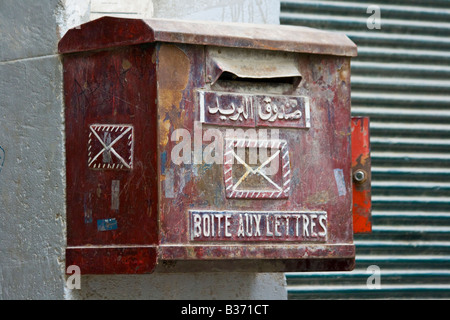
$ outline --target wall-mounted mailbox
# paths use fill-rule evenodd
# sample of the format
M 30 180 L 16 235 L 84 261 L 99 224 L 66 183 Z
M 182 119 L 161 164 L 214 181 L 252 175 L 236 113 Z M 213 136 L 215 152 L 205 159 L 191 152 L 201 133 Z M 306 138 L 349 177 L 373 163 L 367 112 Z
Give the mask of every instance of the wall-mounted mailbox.
M 356 47 L 346 36 L 302 27 L 160 20 L 139 20 L 104 17 L 68 31 L 59 44 L 59 52 L 63 55 L 67 170 L 67 265 L 79 265 L 83 274 L 173 272 L 230 270 L 235 271 L 307 271 L 350 270 L 354 267 L 355 248 L 353 241 L 353 189 L 366 193 L 354 213 L 363 217 L 359 231 L 370 232 L 370 161 L 367 118 L 351 121 L 350 104 L 350 58 L 356 55 Z M 351 143 L 360 136 L 368 139 L 352 154 Z

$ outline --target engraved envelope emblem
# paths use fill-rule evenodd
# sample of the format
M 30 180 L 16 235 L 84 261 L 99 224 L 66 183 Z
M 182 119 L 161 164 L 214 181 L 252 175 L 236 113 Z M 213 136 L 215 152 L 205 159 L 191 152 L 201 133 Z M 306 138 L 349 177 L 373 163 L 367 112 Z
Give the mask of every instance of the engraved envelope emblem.
M 133 161 L 133 127 L 130 125 L 113 125 L 95 124 L 90 126 L 88 142 L 88 167 L 94 169 L 132 169 Z
M 224 158 L 225 156 L 224 169 L 225 188 L 227 198 L 252 199 L 280 199 L 289 197 L 290 183 L 290 170 L 289 153 L 286 140 L 249 140 L 231 139 L 226 140 Z

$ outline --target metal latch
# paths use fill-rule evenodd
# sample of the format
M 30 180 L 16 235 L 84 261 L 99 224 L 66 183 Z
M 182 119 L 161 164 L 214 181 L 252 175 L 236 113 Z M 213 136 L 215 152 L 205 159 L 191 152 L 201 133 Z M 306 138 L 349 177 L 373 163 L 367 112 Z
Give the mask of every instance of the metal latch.
M 352 117 L 351 123 L 352 155 L 352 166 L 353 188 L 353 227 L 354 233 L 372 233 L 372 220 L 371 211 L 372 207 L 371 202 L 371 167 L 370 144 L 369 117 Z

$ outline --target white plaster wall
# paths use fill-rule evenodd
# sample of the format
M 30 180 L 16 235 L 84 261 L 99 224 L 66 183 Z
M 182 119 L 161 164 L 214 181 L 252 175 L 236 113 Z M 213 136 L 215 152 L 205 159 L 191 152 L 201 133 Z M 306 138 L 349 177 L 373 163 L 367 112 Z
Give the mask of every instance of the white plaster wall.
M 91 11 L 92 1 L 96 0 L 60 0 L 60 4 L 57 9 L 56 14 L 57 23 L 58 27 L 58 38 L 61 38 L 69 29 L 77 27 L 86 22 L 91 21 Z
M 287 299 L 284 274 L 242 273 L 215 273 L 189 274 L 81 276 L 81 290 L 66 288 L 64 252 L 66 240 L 65 207 L 64 126 L 62 84 L 62 67 L 60 57 L 57 53 L 57 42 L 68 29 L 102 15 L 100 0 L 22 0 L 0 0 L 0 217 L 0 299 Z M 116 10 L 115 14 L 130 17 L 150 17 L 264 23 L 278 23 L 279 0 L 237 0 L 123 1 L 117 0 L 117 7 L 104 7 L 111 14 Z
M 66 288 L 66 299 L 81 299 L 85 300 L 94 299 L 109 299 L 134 300 L 138 299 L 179 300 L 242 300 L 246 299 L 253 300 L 282 300 L 287 299 L 284 274 L 280 273 L 201 273 L 130 275 L 93 275 L 81 277 L 81 290 L 71 290 Z
M 60 59 L 56 52 L 58 37 L 56 18 L 56 12 L 61 6 L 57 0 L 38 1 L 25 1 L 4 0 L 0 2 L 0 145 L 4 151 L 0 179 L 0 299 L 58 299 L 63 297 L 64 280 L 65 212 L 64 196 L 65 191 L 63 142 L 64 138 L 62 106 L 62 71 Z
M 153 16 L 153 0 L 123 1 L 125 0 L 91 0 L 90 13 L 90 19 L 93 20 L 105 15 L 128 18 L 143 18 L 141 19 L 150 18 Z
M 199 20 L 222 21 L 250 23 L 273 24 L 279 24 L 280 4 L 278 0 L 198 0 L 194 1 L 166 0 L 154 0 L 153 11 L 154 9 L 153 17 L 158 18 L 185 19 L 190 20 Z
M 204 20 L 255 23 L 272 24 L 279 24 L 280 5 L 279 0 L 187 0 L 135 0 L 131 1 L 123 0 L 91 0 L 90 13 L 90 19 L 93 20 L 105 15 L 120 17 L 135 18 L 161 18 L 191 20 Z M 70 2 L 75 0 L 65 0 Z

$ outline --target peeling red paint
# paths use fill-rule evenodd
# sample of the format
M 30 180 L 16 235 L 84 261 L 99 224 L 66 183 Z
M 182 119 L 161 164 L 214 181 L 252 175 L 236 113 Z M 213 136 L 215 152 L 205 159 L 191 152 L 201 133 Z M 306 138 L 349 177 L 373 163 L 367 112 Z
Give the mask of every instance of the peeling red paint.
M 371 212 L 371 169 L 370 146 L 370 142 L 369 119 L 366 117 L 354 117 L 352 120 L 352 166 L 353 176 L 358 173 L 363 175 L 361 181 L 353 181 L 353 225 L 354 233 L 369 233 L 372 231 Z

